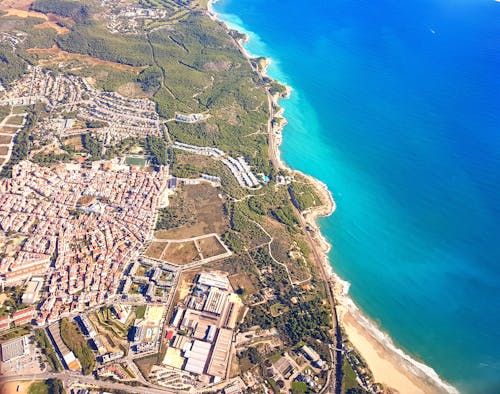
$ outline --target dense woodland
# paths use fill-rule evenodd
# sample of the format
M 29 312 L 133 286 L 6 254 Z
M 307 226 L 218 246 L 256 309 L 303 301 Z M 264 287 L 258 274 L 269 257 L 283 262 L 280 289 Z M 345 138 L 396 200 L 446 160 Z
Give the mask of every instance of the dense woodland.
M 31 4 L 30 9 L 36 11 L 46 14 L 51 13 L 55 14 L 62 17 L 70 18 L 78 23 L 82 23 L 88 20 L 90 15 L 90 11 L 88 6 L 80 3 L 76 1 L 56 0 L 37 0 Z

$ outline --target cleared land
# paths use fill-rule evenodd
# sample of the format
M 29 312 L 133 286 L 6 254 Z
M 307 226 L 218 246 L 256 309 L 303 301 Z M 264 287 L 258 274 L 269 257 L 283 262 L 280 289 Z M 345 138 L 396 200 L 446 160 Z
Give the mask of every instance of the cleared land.
M 28 18 L 30 17 L 43 19 L 46 21 L 34 26 L 37 28 L 51 28 L 57 31 L 58 34 L 65 34 L 69 33 L 69 29 L 56 23 L 62 19 L 56 16 L 51 14 L 48 16 L 42 13 L 34 11 L 28 11 L 15 8 L 9 8 L 5 10 L 2 10 L 6 12 L 5 17 L 9 16 L 13 16 L 23 18 Z
M 82 150 L 83 148 L 81 135 L 78 135 L 65 139 L 64 142 L 63 141 L 65 147 L 70 147 L 78 151 Z
M 0 135 L 0 144 L 9 144 L 11 142 L 12 138 L 13 137 L 8 136 Z
M 0 133 L 7 134 L 16 134 L 17 130 L 16 128 L 10 127 L 0 127 Z
M 226 250 L 224 247 L 215 236 L 204 238 L 197 241 L 202 254 L 204 258 L 208 258 L 222 254 L 226 252 Z
M 174 243 L 170 243 L 167 248 L 162 255 L 162 259 L 171 262 L 175 264 L 187 264 L 197 260 L 199 260 L 199 254 L 194 242 L 189 240 L 188 242 Z
M 166 242 L 152 242 L 148 247 L 145 252 L 145 255 L 152 258 L 159 259 L 161 258 L 163 252 L 168 245 L 168 243 Z
M 15 381 L 11 382 L 7 382 L 3 384 L 2 385 L 0 389 L 0 394 L 11 394 L 15 393 L 24 394 L 28 394 L 29 390 L 30 387 L 33 382 L 34 381 Z M 19 391 L 18 389 L 19 386 Z
M 256 292 L 256 289 L 250 277 L 246 274 L 241 273 L 243 274 L 235 274 L 230 276 L 229 279 L 230 283 L 232 287 L 235 291 L 242 291 L 249 294 L 252 294 Z
M 40 61 L 40 64 L 45 65 L 55 64 L 75 60 L 86 63 L 92 66 L 105 66 L 117 69 L 123 71 L 131 71 L 138 74 L 145 67 L 136 67 L 111 61 L 104 60 L 94 57 L 88 55 L 72 53 L 62 50 L 54 44 L 51 48 L 31 48 L 27 50 L 29 53 L 50 55 L 50 59 L 44 61 Z
M 5 126 L 0 128 L 0 133 L 10 134 L 14 134 L 16 133 L 18 129 L 16 128 Z
M 12 116 L 8 118 L 7 123 L 13 125 L 20 125 L 23 123 L 24 117 L 19 115 L 17 116 Z
M 180 239 L 193 237 L 211 233 L 221 234 L 228 228 L 227 219 L 223 207 L 223 202 L 219 196 L 216 188 L 206 184 L 198 185 L 185 185 L 178 191 L 179 195 L 173 197 L 170 205 L 168 211 L 186 210 L 188 206 L 193 218 L 194 224 L 190 224 L 167 230 L 158 230 L 155 234 L 156 238 L 161 239 Z

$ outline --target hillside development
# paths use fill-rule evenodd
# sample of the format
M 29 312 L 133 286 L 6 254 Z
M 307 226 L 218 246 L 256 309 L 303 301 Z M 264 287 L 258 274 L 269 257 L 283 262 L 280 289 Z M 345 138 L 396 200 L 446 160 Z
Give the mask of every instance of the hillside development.
M 67 389 L 93 387 L 126 391 L 136 385 L 146 392 L 210 391 L 215 392 L 337 392 L 366 389 L 378 391 L 358 354 L 342 340 L 329 280 L 325 275 L 314 218 L 333 209 L 328 195 L 308 178 L 280 166 L 273 143 L 279 138 L 276 101 L 287 89 L 261 74 L 261 60 L 245 58 L 238 43 L 242 36 L 209 16 L 205 1 L 147 1 L 91 0 L 84 3 L 67 0 L 25 0 L 0 6 L 0 157 L 0 281 L 3 288 L 22 294 L 30 281 L 43 283 L 30 306 L 15 302 L 0 323 L 6 338 L 35 333 L 43 352 L 39 357 L 44 366 L 29 372 L 44 381 L 61 366 L 66 370 L 57 375 Z M 358 377 L 345 386 L 342 371 L 355 369 Z M 22 311 L 22 331 L 11 316 Z M 27 354 L 14 359 L 26 363 Z

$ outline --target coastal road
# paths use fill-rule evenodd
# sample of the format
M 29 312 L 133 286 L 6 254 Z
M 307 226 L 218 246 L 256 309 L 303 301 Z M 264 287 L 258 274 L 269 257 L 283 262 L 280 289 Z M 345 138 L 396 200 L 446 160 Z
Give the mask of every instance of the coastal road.
M 333 327 L 335 333 L 334 336 L 334 348 L 342 348 L 342 335 L 338 321 L 332 284 L 331 283 L 331 279 L 325 269 L 323 259 L 318 249 L 318 244 L 309 231 L 305 230 L 306 234 L 307 240 L 313 253 L 315 263 L 326 286 L 326 291 L 330 307 Z M 321 393 L 341 393 L 342 373 L 342 369 L 343 357 L 341 351 L 334 351 L 334 362 L 335 364 L 331 374 L 333 376 L 328 376 L 327 382 Z M 293 204 L 291 195 L 289 197 L 296 215 L 299 219 L 301 227 L 305 229 L 308 227 L 306 220 L 302 214 Z

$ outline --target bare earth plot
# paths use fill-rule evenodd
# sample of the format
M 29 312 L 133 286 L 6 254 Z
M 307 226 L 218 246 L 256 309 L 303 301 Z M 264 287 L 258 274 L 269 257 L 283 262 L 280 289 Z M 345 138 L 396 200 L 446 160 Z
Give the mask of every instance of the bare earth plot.
M 215 236 L 203 238 L 197 241 L 202 254 L 204 258 L 207 258 L 223 254 L 226 252 L 225 248 L 219 241 Z
M 228 227 L 227 218 L 223 209 L 223 202 L 219 196 L 218 190 L 210 185 L 203 184 L 197 185 L 189 185 L 183 186 L 178 192 L 183 196 L 175 196 L 172 200 L 171 205 L 172 209 L 185 209 L 185 206 L 189 205 L 195 219 L 195 223 L 168 230 L 160 230 L 155 233 L 156 238 L 161 239 L 181 239 L 194 237 L 212 233 L 222 234 Z M 183 202 L 183 206 L 176 207 L 180 200 Z
M 0 144 L 9 144 L 11 142 L 12 138 L 11 136 L 0 135 Z
M 3 11 L 7 12 L 6 13 L 5 17 L 10 16 L 14 16 L 22 18 L 26 18 L 31 17 L 43 19 L 46 21 L 34 26 L 37 28 L 51 28 L 56 30 L 58 34 L 67 34 L 69 31 L 69 29 L 65 27 L 59 25 L 57 22 L 67 18 L 61 18 L 51 14 L 48 16 L 42 13 L 34 11 L 28 11 L 15 8 L 9 8 Z
M 0 128 L 0 133 L 7 134 L 12 134 L 12 135 L 16 133 L 18 129 L 16 128 L 5 126 Z
M 129 71 L 138 73 L 144 69 L 144 67 L 136 67 L 124 64 L 104 60 L 86 55 L 67 52 L 54 45 L 50 48 L 34 48 L 28 49 L 28 53 L 43 54 L 50 56 L 50 58 L 39 62 L 40 64 L 45 66 L 73 60 L 77 60 L 88 64 L 92 66 L 105 66 L 117 69 L 123 71 Z
M 256 292 L 255 286 L 253 284 L 251 280 L 247 274 L 243 274 L 239 274 L 231 275 L 229 278 L 230 283 L 233 289 L 238 290 L 243 290 L 247 293 L 252 294 Z
M 162 254 L 167 246 L 168 246 L 168 242 L 152 242 L 148 247 L 145 252 L 145 255 L 152 258 L 159 259 L 161 258 Z
M 162 259 L 171 262 L 175 264 L 187 264 L 200 259 L 199 254 L 194 241 L 188 241 L 186 242 L 174 243 L 170 243 L 162 255 Z

